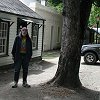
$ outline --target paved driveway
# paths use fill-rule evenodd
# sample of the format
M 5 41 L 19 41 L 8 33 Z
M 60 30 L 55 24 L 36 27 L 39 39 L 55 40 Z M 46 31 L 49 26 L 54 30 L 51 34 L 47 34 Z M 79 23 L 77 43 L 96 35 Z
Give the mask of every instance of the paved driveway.
M 100 91 L 100 62 L 98 62 L 94 65 L 88 65 L 84 63 L 83 58 L 82 56 L 81 60 L 80 73 L 80 78 L 84 86 L 90 89 L 97 90 L 95 91 Z

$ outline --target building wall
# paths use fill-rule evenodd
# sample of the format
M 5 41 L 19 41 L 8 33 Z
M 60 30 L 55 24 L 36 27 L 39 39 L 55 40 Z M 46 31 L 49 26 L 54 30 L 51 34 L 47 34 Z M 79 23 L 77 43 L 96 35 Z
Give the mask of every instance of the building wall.
M 58 48 L 59 46 L 60 48 L 60 45 L 61 39 L 58 40 L 60 41 L 57 41 L 58 39 L 57 40 L 58 36 L 58 26 L 60 30 L 60 34 L 59 37 L 60 35 L 59 39 L 61 36 L 62 28 L 62 16 L 59 14 L 54 10 L 48 7 L 42 5 L 38 3 L 34 2 L 35 3 L 31 3 L 31 5 L 29 7 L 34 10 L 34 11 L 40 15 L 41 15 L 42 18 L 46 19 L 45 23 L 44 34 L 44 40 L 43 47 L 44 51 Z M 52 34 L 51 33 L 51 27 L 53 27 Z
M 17 16 L 9 14 L 4 13 L 0 13 L 0 18 L 4 18 L 11 19 L 12 22 L 15 22 L 10 26 L 9 35 L 9 44 L 8 48 L 9 46 L 8 52 L 8 56 L 2 57 L 1 55 L 0 58 L 0 66 L 7 65 L 8 64 L 12 64 L 13 63 L 11 51 L 12 51 L 13 44 L 16 36 L 17 30 Z M 34 50 L 33 53 L 33 54 L 32 58 L 41 56 L 42 42 L 42 26 L 39 31 L 38 44 L 38 50 Z M 28 30 L 29 36 L 31 36 L 32 28 L 32 24 L 30 24 L 27 26 Z
M 12 26 L 10 27 L 9 32 L 9 39 L 8 52 L 8 56 L 2 57 L 0 57 L 0 66 L 13 63 L 11 52 L 14 40 L 16 36 L 17 28 L 17 17 L 7 14 L 3 13 L 1 13 L 0 16 L 1 18 L 5 18 L 9 19 L 13 22 L 14 22 Z M 10 21 L 10 23 L 11 23 L 11 22 Z

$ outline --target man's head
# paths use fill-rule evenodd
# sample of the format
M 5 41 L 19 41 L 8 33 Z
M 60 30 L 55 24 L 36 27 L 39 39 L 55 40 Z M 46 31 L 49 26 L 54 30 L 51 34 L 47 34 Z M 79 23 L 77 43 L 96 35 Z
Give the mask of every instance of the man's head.
M 28 29 L 25 27 L 24 26 L 21 30 L 22 36 L 26 36 L 28 32 Z

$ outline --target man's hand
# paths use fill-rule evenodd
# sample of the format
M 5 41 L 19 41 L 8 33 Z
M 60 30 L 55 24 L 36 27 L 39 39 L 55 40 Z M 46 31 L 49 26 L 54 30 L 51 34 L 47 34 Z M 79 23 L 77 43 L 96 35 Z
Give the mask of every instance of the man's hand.
M 14 60 L 14 57 L 12 55 L 12 60 Z

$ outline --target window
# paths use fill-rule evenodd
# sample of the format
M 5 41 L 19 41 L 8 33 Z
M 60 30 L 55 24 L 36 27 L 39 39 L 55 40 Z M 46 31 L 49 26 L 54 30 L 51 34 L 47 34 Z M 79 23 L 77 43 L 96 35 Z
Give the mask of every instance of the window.
M 53 49 L 53 36 L 54 30 L 54 26 L 51 26 L 51 40 L 50 45 L 50 49 Z
M 39 25 L 38 24 L 34 24 L 33 22 L 32 27 L 32 32 L 31 36 L 32 42 L 32 48 L 34 49 L 38 49 L 38 37 L 39 29 Z
M 6 54 L 7 52 L 7 38 L 8 34 L 7 36 L 8 32 L 8 22 L 0 22 L 0 55 Z
M 57 43 L 61 42 L 60 41 L 60 27 L 58 27 L 58 32 L 57 39 Z

